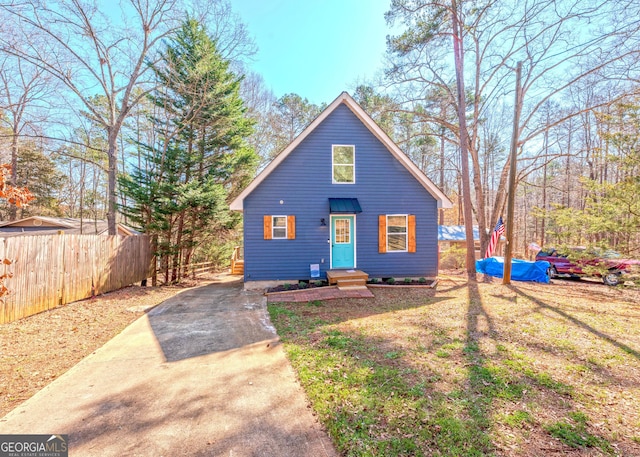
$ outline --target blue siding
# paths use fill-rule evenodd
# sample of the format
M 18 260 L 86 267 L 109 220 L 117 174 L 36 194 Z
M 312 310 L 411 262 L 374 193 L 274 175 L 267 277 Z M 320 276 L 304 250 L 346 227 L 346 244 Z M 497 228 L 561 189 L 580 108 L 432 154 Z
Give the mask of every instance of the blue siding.
M 328 198 L 358 198 L 363 212 L 356 215 L 356 267 L 375 277 L 433 276 L 437 274 L 437 201 L 404 167 L 350 110 L 345 104 L 340 105 L 275 169 L 244 200 L 245 281 L 309 279 L 309 264 L 319 263 L 323 278 L 330 267 L 330 215 Z M 416 214 L 416 253 L 378 253 L 378 218 L 379 214 Z M 333 144 L 355 144 L 355 160 L 356 184 L 332 184 L 331 156 Z M 263 240 L 263 215 L 296 215 L 296 240 Z M 320 226 L 322 217 L 328 225 Z

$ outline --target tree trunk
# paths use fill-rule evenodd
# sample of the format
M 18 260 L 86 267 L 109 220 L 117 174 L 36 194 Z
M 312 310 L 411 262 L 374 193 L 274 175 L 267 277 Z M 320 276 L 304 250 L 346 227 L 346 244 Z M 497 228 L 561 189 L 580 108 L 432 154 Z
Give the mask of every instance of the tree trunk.
M 117 151 L 117 140 L 119 128 L 115 127 L 110 127 L 107 129 L 108 135 L 108 183 L 107 192 L 108 196 L 107 203 L 107 217 L 108 235 L 117 235 L 116 218 L 117 207 L 116 202 L 116 178 L 118 166 Z
M 476 198 L 476 217 L 478 225 L 480 240 L 481 252 L 485 252 L 488 245 L 489 236 L 487 232 L 486 214 L 486 210 L 484 192 L 482 184 L 482 171 L 480 166 L 478 152 L 473 145 L 470 145 L 469 150 L 472 158 L 473 170 L 473 179 Z
M 440 183 L 439 181 L 440 190 L 444 192 L 445 176 L 445 140 L 444 135 L 445 131 L 444 127 L 441 128 L 440 145 Z M 445 217 L 444 208 L 441 207 L 439 217 L 439 224 L 444 226 L 445 221 Z
M 540 246 L 545 246 L 546 241 L 545 237 L 546 225 L 547 199 L 547 185 L 548 173 L 547 166 L 548 162 L 549 123 L 549 115 L 547 112 L 547 127 L 545 130 L 543 140 L 543 144 L 545 155 L 544 160 L 543 171 L 542 194 L 542 208 L 543 210 L 541 219 L 540 234 Z
M 175 244 L 175 251 L 173 257 L 173 262 L 171 280 L 173 282 L 180 282 L 180 277 L 181 269 L 180 260 L 182 248 L 182 238 L 184 229 L 184 225 L 185 211 L 183 210 L 178 217 L 178 221 Z
M 17 163 L 18 151 L 18 138 L 17 122 L 14 122 L 12 134 L 11 145 L 11 170 L 10 183 L 13 187 L 17 187 L 17 171 L 18 167 Z M 15 221 L 17 217 L 17 207 L 14 205 L 9 205 L 9 221 Z
M 466 250 L 466 268 L 469 279 L 476 280 L 475 257 L 475 245 L 473 235 L 473 226 L 472 207 L 470 191 L 469 164 L 469 141 L 466 120 L 466 105 L 464 85 L 464 59 L 463 36 L 462 29 L 459 21 L 457 4 L 455 0 L 452 0 L 453 40 L 456 75 L 457 97 L 458 104 L 457 108 L 459 124 L 459 133 L 461 160 L 463 204 L 463 211 L 465 222 Z
M 152 257 L 151 261 L 150 270 L 152 281 L 152 286 L 155 287 L 157 286 L 157 275 L 158 269 L 157 264 L 158 256 L 157 258 L 158 240 L 158 235 L 153 235 L 151 239 L 151 245 Z

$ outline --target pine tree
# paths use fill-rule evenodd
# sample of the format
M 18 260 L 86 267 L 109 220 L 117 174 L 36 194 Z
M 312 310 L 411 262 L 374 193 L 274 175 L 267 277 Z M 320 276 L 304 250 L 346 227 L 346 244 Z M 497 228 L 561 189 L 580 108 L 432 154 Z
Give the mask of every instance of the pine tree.
M 241 78 L 230 71 L 229 62 L 222 58 L 203 26 L 193 19 L 187 19 L 167 47 L 159 62 L 152 67 L 160 87 L 149 96 L 155 110 L 152 120 L 158 139 L 153 145 L 144 145 L 146 163 L 121 180 L 122 191 L 133 204 L 123 210 L 131 221 L 146 232 L 157 236 L 157 252 L 160 257 L 166 280 L 178 281 L 190 263 L 195 248 L 211 233 L 223 233 L 234 228 L 239 219 L 229 213 L 227 201 L 238 193 L 254 173 L 257 160 L 255 153 L 247 146 L 246 139 L 252 132 L 252 122 L 246 117 L 244 104 L 239 95 Z

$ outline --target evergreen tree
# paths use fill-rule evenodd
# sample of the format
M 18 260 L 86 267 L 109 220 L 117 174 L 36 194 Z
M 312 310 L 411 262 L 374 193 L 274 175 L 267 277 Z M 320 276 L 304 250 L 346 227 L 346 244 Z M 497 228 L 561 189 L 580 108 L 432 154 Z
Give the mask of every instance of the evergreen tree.
M 123 210 L 132 222 L 149 234 L 157 235 L 157 252 L 160 257 L 166 280 L 178 281 L 190 263 L 195 249 L 204 240 L 227 233 L 237 225 L 239 218 L 229 212 L 227 202 L 241 190 L 253 175 L 257 161 L 255 153 L 247 146 L 246 139 L 252 132 L 252 123 L 245 115 L 245 108 L 239 93 L 241 79 L 230 71 L 229 62 L 222 57 L 203 26 L 193 19 L 187 19 L 167 47 L 159 62 L 152 67 L 159 84 L 159 88 L 149 95 L 155 110 L 152 119 L 158 140 L 154 143 L 142 145 L 146 163 L 119 180 L 124 194 L 132 204 Z

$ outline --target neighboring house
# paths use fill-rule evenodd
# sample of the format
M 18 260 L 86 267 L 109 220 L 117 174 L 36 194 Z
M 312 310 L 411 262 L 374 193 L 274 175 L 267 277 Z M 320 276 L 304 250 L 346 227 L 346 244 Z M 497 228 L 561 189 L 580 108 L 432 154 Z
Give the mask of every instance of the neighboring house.
M 438 240 L 441 251 L 454 246 L 464 249 L 466 249 L 466 233 L 464 225 L 438 225 Z M 477 252 L 480 248 L 480 243 L 479 230 L 477 226 L 473 226 L 473 234 L 474 242 Z
M 311 278 L 311 268 L 317 266 L 321 278 L 331 269 L 359 269 L 374 277 L 434 277 L 438 270 L 437 226 L 438 208 L 451 208 L 451 202 L 411 161 L 347 93 L 343 93 L 255 178 L 253 182 L 231 203 L 230 208 L 244 213 L 244 280 L 257 287 L 273 282 L 289 282 Z
M 16 221 L 0 222 L 0 237 L 5 237 L 27 235 L 48 235 L 61 233 L 66 234 L 108 234 L 107 221 L 103 220 L 94 220 L 70 218 L 61 218 L 38 216 L 33 216 Z M 128 236 L 133 235 L 139 235 L 139 232 L 122 224 L 118 224 L 117 229 L 118 235 Z
M 466 252 L 466 234 L 464 225 L 446 226 L 442 225 L 438 227 L 438 239 L 440 254 L 442 268 L 451 268 L 450 262 L 446 262 L 446 253 L 452 248 L 456 248 L 461 251 Z M 473 226 L 473 233 L 476 259 L 482 259 L 485 253 L 481 251 L 480 246 L 479 227 Z M 506 238 L 501 236 L 496 246 L 495 255 L 500 256 L 502 254 Z

